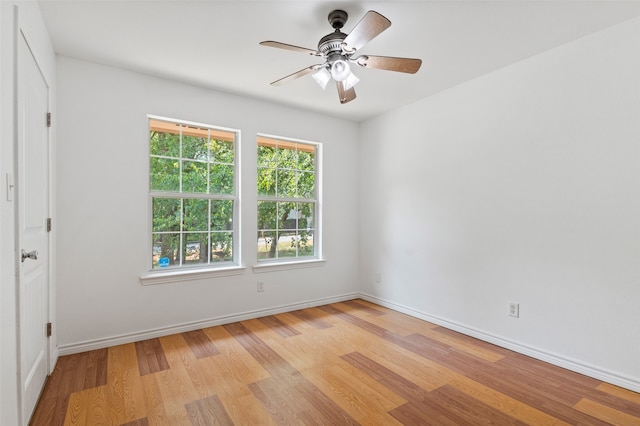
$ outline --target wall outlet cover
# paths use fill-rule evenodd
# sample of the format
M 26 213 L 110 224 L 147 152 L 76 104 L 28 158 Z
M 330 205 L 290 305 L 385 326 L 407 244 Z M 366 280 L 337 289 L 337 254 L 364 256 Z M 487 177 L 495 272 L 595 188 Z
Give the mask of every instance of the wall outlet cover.
M 508 306 L 508 312 L 509 316 L 517 318 L 519 317 L 519 305 L 518 303 L 510 302 Z

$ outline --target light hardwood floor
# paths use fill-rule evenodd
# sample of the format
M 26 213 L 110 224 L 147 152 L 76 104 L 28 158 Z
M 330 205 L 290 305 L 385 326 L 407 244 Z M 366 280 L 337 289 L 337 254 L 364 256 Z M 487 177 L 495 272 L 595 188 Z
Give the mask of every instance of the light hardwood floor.
M 640 394 L 556 367 L 362 300 L 354 300 L 148 340 L 60 358 L 54 372 L 48 381 L 32 420 L 33 425 L 396 425 L 515 425 L 520 424 L 543 425 L 640 425 Z

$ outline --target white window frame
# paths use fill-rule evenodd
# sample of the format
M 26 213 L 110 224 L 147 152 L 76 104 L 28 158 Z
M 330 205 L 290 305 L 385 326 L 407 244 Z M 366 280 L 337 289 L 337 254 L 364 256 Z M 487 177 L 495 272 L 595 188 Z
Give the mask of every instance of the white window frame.
M 306 198 L 284 197 L 260 195 L 257 192 L 256 215 L 258 203 L 262 201 L 273 202 L 311 202 L 315 203 L 314 221 L 315 221 L 314 232 L 314 255 L 267 259 L 257 259 L 257 264 L 253 266 L 253 271 L 256 273 L 278 270 L 294 269 L 320 266 L 324 264 L 322 245 L 322 213 L 323 209 L 322 198 L 323 193 L 322 186 L 323 167 L 322 154 L 323 143 L 262 133 L 258 133 L 256 139 L 256 149 L 258 145 L 259 138 L 264 138 L 279 141 L 310 145 L 315 147 L 315 198 Z M 256 248 L 255 252 L 257 257 L 258 252 L 256 243 Z M 255 167 L 258 167 L 257 156 Z
M 240 130 L 201 123 L 153 115 L 147 115 L 148 128 L 147 137 L 149 136 L 151 119 L 165 122 L 215 131 L 234 133 L 234 185 L 233 194 L 188 193 L 151 190 L 151 178 L 150 169 L 147 170 L 148 184 L 148 214 L 147 273 L 140 277 L 143 285 L 154 284 L 205 278 L 213 276 L 222 276 L 240 274 L 245 269 L 242 265 L 241 232 L 242 228 L 241 224 L 240 157 L 241 135 Z M 153 198 L 197 199 L 220 200 L 233 200 L 233 242 L 232 261 L 226 261 L 213 263 L 182 265 L 170 268 L 153 268 Z M 150 146 L 147 138 L 147 160 L 151 158 Z M 180 232 L 182 240 L 182 229 Z

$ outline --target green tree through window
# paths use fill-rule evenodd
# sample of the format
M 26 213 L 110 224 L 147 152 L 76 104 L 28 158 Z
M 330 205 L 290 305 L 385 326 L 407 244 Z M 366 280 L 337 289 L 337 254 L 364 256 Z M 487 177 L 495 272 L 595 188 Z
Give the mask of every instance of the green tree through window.
M 237 216 L 236 207 L 236 133 L 207 126 L 150 118 L 150 188 L 152 227 L 151 263 L 153 269 L 217 264 L 234 261 L 234 242 L 237 234 L 234 224 Z
M 257 141 L 257 157 L 258 223 L 257 248 L 259 261 L 308 257 L 317 257 L 317 217 L 318 213 L 317 184 L 317 144 L 306 143 L 258 136 Z

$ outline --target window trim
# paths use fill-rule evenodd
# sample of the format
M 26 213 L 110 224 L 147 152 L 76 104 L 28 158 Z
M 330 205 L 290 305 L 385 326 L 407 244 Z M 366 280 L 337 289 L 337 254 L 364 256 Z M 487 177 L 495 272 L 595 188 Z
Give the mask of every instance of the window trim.
M 146 273 L 140 276 L 140 281 L 143 286 L 189 281 L 238 275 L 243 275 L 247 267 L 235 265 L 230 266 L 226 263 L 226 267 L 221 267 L 213 268 L 208 265 L 203 267 L 198 267 L 178 268 L 166 270 L 161 270 L 157 269 Z
M 256 138 L 256 149 L 261 138 L 268 139 L 273 139 L 278 141 L 296 143 L 311 145 L 315 146 L 315 186 L 316 192 L 315 199 L 304 198 L 292 199 L 289 197 L 278 198 L 277 196 L 261 196 L 256 192 L 256 214 L 258 203 L 262 201 L 275 202 L 285 202 L 289 201 L 300 202 L 314 202 L 316 207 L 314 219 L 316 223 L 314 234 L 314 245 L 315 253 L 313 256 L 277 258 L 273 259 L 257 259 L 258 252 L 256 249 L 256 263 L 253 267 L 254 273 L 265 272 L 275 270 L 296 269 L 300 267 L 307 267 L 320 266 L 324 264 L 325 260 L 323 256 L 322 243 L 323 239 L 322 232 L 322 218 L 323 204 L 322 200 L 323 192 L 322 184 L 323 178 L 323 144 L 318 142 L 263 133 L 257 133 Z M 255 166 L 257 170 L 257 157 Z M 258 231 L 256 222 L 256 232 Z
M 268 260 L 262 261 L 252 267 L 254 273 L 262 273 L 298 269 L 324 266 L 326 259 L 320 258 L 315 258 L 305 257 L 298 260 L 291 260 L 291 258 L 283 258 L 290 260 L 276 261 L 270 261 Z
M 197 279 L 218 276 L 234 275 L 245 269 L 242 265 L 242 251 L 241 247 L 242 237 L 241 210 L 242 206 L 241 199 L 241 175 L 240 171 L 241 153 L 241 130 L 162 116 L 147 114 L 147 159 L 151 159 L 150 145 L 148 141 L 150 130 L 150 121 L 154 120 L 191 127 L 231 133 L 235 134 L 234 145 L 234 190 L 232 194 L 217 194 L 215 198 L 199 197 L 199 194 L 164 191 L 151 191 L 151 184 L 150 161 L 147 162 L 148 193 L 147 256 L 147 272 L 140 277 L 141 283 L 146 285 Z M 215 263 L 186 265 L 170 268 L 153 268 L 152 252 L 153 248 L 153 198 L 164 197 L 182 199 L 194 198 L 232 200 L 234 204 L 233 215 L 233 260 Z

